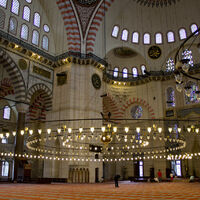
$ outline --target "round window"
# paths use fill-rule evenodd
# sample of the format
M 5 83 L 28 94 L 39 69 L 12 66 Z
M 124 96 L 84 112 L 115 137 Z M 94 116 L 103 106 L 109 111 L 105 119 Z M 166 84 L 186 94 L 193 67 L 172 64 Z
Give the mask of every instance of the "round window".
M 50 30 L 49 26 L 45 24 L 43 27 L 45 32 L 49 32 Z
M 137 119 L 141 118 L 143 113 L 143 110 L 141 106 L 138 105 L 133 107 L 132 106 L 131 113 L 132 118 Z

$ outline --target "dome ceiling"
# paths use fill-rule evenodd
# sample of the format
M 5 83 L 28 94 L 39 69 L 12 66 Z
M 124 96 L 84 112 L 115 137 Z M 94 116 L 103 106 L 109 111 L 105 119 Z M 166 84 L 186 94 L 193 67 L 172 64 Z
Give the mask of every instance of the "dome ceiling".
M 132 0 L 140 4 L 141 5 L 147 6 L 150 7 L 159 7 L 168 6 L 174 4 L 179 1 L 181 0 Z

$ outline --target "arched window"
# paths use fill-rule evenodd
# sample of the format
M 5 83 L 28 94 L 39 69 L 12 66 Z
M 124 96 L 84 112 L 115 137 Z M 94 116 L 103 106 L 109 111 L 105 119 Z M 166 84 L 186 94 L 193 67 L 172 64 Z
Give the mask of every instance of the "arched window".
M 160 33 L 156 33 L 155 38 L 156 45 L 157 44 L 162 44 L 162 34 Z
M 138 76 L 138 72 L 137 68 L 133 67 L 135 68 L 132 68 L 132 73 L 133 77 L 137 77 Z
M 42 48 L 44 48 L 46 50 L 50 49 L 49 48 L 49 40 L 47 36 L 43 36 L 42 41 Z
M 132 35 L 132 42 L 135 43 L 139 43 L 139 33 L 138 32 L 134 32 Z
M 5 17 L 6 17 L 4 12 L 2 12 L 4 11 L 0 9 L 0 28 L 3 29 L 4 27 L 5 21 Z
M 194 33 L 196 30 L 197 32 L 198 27 L 196 24 L 192 24 L 190 28 L 191 28 L 191 32 Z M 198 34 L 199 33 L 197 33 L 197 34 Z
M 30 8 L 28 6 L 24 6 L 23 13 L 23 19 L 27 21 L 30 21 Z
M 187 37 L 186 30 L 183 28 L 179 30 L 179 36 L 181 40 L 188 38 Z
M 17 0 L 13 0 L 12 3 L 11 8 L 11 12 L 17 15 L 19 14 L 19 1 Z
M 128 30 L 124 29 L 122 32 L 122 37 L 121 38 L 122 40 L 127 41 L 128 39 Z
M 116 77 L 118 77 L 119 69 L 116 67 L 115 67 L 113 72 L 113 76 Z
M 188 83 L 187 81 L 186 88 L 188 88 L 185 92 L 185 100 L 186 104 L 199 103 L 199 100 L 198 100 L 196 92 L 200 90 L 199 89 L 198 87 L 194 82 L 190 81 Z
M 31 0 L 26 0 L 27 3 L 31 3 L 33 1 Z
M 124 68 L 122 72 L 123 76 L 123 78 L 128 78 L 128 69 L 126 68 Z
M 33 29 L 32 39 L 32 43 L 38 46 L 39 42 L 39 35 L 38 31 L 34 30 Z
M 0 0 L 0 6 L 6 8 L 7 6 L 7 0 Z
M 169 43 L 176 41 L 175 40 L 174 33 L 171 31 L 167 33 L 167 39 Z
M 167 107 L 175 107 L 175 92 L 173 88 L 172 87 L 168 87 L 167 90 L 167 96 L 166 94 L 167 98 Z
M 144 39 L 143 43 L 144 41 L 144 44 L 150 44 L 150 34 L 149 33 L 145 33 L 144 36 L 143 41 Z
M 187 49 L 183 51 L 182 55 L 182 59 L 189 59 L 190 61 L 189 62 L 190 66 L 193 66 L 193 60 L 192 51 L 191 50 L 187 50 Z
M 114 37 L 118 37 L 119 29 L 119 27 L 118 26 L 114 26 L 112 33 L 113 38 Z
M 2 168 L 1 175 L 5 177 L 8 177 L 9 173 L 9 163 L 7 161 L 3 161 L 2 164 Z
M 28 38 L 28 26 L 26 24 L 22 24 L 21 29 L 21 38 L 25 40 L 29 39 Z
M 13 17 L 11 17 L 9 21 L 9 32 L 12 34 L 16 35 L 17 31 L 17 19 Z
M 146 66 L 144 65 L 141 66 L 141 71 L 142 75 L 145 75 L 146 73 L 145 74 Z
M 39 13 L 35 13 L 34 15 L 34 19 L 33 23 L 36 27 L 40 27 L 40 14 Z
M 169 58 L 166 63 L 166 70 L 167 72 L 172 71 L 174 71 L 175 67 L 175 64 L 173 59 L 171 58 Z
M 3 110 L 3 119 L 10 120 L 11 112 L 11 108 L 9 106 L 5 106 Z

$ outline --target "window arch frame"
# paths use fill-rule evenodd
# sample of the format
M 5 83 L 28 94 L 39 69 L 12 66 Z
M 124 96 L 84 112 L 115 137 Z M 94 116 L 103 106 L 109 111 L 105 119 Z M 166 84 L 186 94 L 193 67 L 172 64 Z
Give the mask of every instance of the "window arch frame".
M 1 21 L 2 19 L 2 24 L 0 20 L 0 24 L 0 29 L 4 29 L 5 27 L 6 13 L 2 10 L 0 10 L 1 13 L 2 11 L 2 15 L 1 19 L 0 19 Z M 1 25 L 2 25 L 2 26 L 1 27 Z
M 19 16 L 20 12 L 20 4 L 19 0 L 12 0 L 10 10 L 10 12 L 16 15 Z M 12 11 L 13 7 L 13 3 L 14 1 L 18 2 L 18 13 L 16 14 L 16 13 Z
M 187 32 L 185 28 L 183 27 L 182 27 L 178 29 L 179 40 L 185 40 L 187 37 Z M 185 37 L 186 38 L 181 38 L 181 34 L 183 34 L 179 31 L 184 31 Z
M 7 9 L 8 7 L 8 0 L 6 0 L 6 6 L 4 7 L 5 6 L 0 6 L 0 8 L 2 8 Z
M 132 67 L 132 71 L 131 69 L 132 73 L 132 76 L 133 78 L 137 78 L 139 74 L 138 75 L 138 71 L 137 67 Z M 135 75 L 134 70 L 135 68 L 137 73 Z
M 140 37 L 140 33 L 136 31 L 135 31 L 133 32 L 132 33 L 132 38 L 131 42 L 135 44 L 139 44 Z M 135 33 L 138 34 L 138 38 L 137 42 L 134 42 L 133 40 L 133 36 Z
M 156 32 L 154 36 L 155 42 L 155 44 L 160 45 L 164 44 L 163 43 L 163 34 L 160 32 Z M 157 41 L 157 37 L 158 33 L 161 37 L 161 43 L 157 43 L 156 39 Z
M 143 35 L 143 44 L 146 45 L 151 45 L 151 34 L 149 32 L 145 32 Z M 149 37 L 149 43 L 145 43 L 145 35 L 148 35 Z
M 18 27 L 18 21 L 16 17 L 12 16 L 9 18 L 8 32 L 9 33 L 14 34 L 12 35 L 17 35 Z M 10 23 L 11 19 L 14 19 L 16 23 L 15 31 L 11 31 L 10 28 Z
M 9 105 L 5 105 L 3 108 L 3 120 L 11 120 L 11 107 Z M 5 115 L 5 109 L 9 108 L 7 109 L 9 109 L 9 118 L 6 118 Z
M 49 41 L 50 41 L 48 36 L 45 34 L 42 36 L 41 46 L 43 50 L 44 49 L 45 51 L 49 51 Z M 48 49 L 44 48 L 43 44 L 43 40 L 45 36 L 46 37 L 48 42 L 48 48 L 46 48 Z
M 113 70 L 113 77 L 115 78 L 119 77 L 119 67 L 115 67 Z M 117 73 L 117 76 L 115 76 L 115 73 Z M 117 71 L 114 70 L 117 69 Z
M 27 24 L 23 23 L 21 26 L 20 33 L 20 38 L 24 40 L 28 41 L 29 35 L 29 28 Z M 25 25 L 27 28 L 27 39 L 23 38 L 22 35 L 22 27 Z
M 39 46 L 40 40 L 40 34 L 38 30 L 34 29 L 33 28 L 32 34 L 31 43 L 34 45 Z M 36 31 L 38 34 L 38 44 L 34 44 L 33 41 L 33 33 Z
M 42 27 L 41 26 L 41 16 L 39 12 L 34 12 L 33 17 L 33 25 L 38 28 Z M 38 14 L 40 19 L 39 22 L 39 26 L 35 25 L 35 15 Z
M 122 29 L 121 38 L 122 41 L 127 42 L 128 42 L 129 37 L 129 33 L 128 29 L 124 28 L 126 29 Z M 125 40 L 122 39 L 123 35 L 124 30 L 125 31 L 127 31 L 127 39 Z
M 115 24 L 112 29 L 111 36 L 111 37 L 116 38 L 120 37 L 119 36 L 120 28 L 118 24 Z M 117 37 L 113 36 L 113 32 L 115 27 L 119 27 L 118 28 L 117 36 L 115 36 Z
M 130 77 L 128 75 L 129 71 L 128 73 L 128 68 L 126 67 L 125 66 L 122 70 L 122 78 L 128 79 L 126 78 Z M 125 72 L 124 74 L 124 70 L 127 70 L 126 74 Z M 127 75 L 127 77 L 124 77 L 124 75 Z
M 170 86 L 166 87 L 165 91 L 166 103 L 166 107 L 167 109 L 171 108 L 175 108 L 176 106 L 176 90 L 173 86 L 169 85 Z M 171 106 L 170 107 L 169 103 L 166 102 L 169 100 L 168 97 L 168 89 L 169 89 L 172 88 L 174 93 L 174 100 Z
M 140 66 L 141 75 L 146 75 L 146 73 L 143 73 L 142 67 L 144 66 L 146 71 L 147 68 L 145 64 L 143 64 L 141 65 Z
M 28 22 L 30 22 L 31 16 L 31 10 L 29 6 L 25 5 L 23 8 L 22 19 Z M 24 10 L 26 6 L 29 10 L 30 11 L 29 16 L 29 20 L 26 20 L 24 17 Z
M 175 35 L 174 31 L 170 30 L 166 33 L 167 39 L 167 43 L 175 43 L 176 42 Z M 169 41 L 169 37 L 168 34 L 171 33 L 173 34 L 173 41 Z

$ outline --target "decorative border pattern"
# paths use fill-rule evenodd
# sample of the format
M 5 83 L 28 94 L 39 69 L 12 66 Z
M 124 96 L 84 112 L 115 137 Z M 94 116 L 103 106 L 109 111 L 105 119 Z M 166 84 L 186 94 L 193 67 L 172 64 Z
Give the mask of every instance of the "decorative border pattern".
M 68 50 L 72 51 L 76 51 L 80 52 L 81 50 L 81 41 L 79 29 L 76 17 L 74 11 L 70 2 L 70 0 L 57 0 L 57 4 L 59 9 L 60 9 L 62 17 L 63 17 L 64 23 L 65 28 L 67 32 L 68 46 L 69 47 Z
M 26 96 L 26 88 L 24 80 L 20 70 L 16 64 L 12 59 L 5 51 L 0 48 L 0 64 L 3 65 L 4 69 L 6 69 L 6 70 L 10 77 L 11 82 L 14 88 L 14 92 L 16 96 L 16 101 L 20 101 L 25 102 Z

